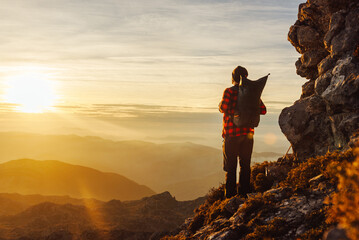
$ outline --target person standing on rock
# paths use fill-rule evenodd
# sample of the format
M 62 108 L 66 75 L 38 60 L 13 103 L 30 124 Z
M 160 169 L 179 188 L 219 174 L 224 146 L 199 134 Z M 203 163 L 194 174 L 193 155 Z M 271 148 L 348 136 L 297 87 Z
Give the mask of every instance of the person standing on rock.
M 223 115 L 223 125 L 222 136 L 224 140 L 223 143 L 223 168 L 226 173 L 225 178 L 225 194 L 226 198 L 230 198 L 238 194 L 246 198 L 250 190 L 250 181 L 251 171 L 250 167 L 253 144 L 254 125 L 250 124 L 238 124 L 235 120 L 235 113 L 238 108 L 238 105 L 243 105 L 248 103 L 237 101 L 239 97 L 238 93 L 243 89 L 242 84 L 243 78 L 245 81 L 254 82 L 247 79 L 248 72 L 244 67 L 238 66 L 232 71 L 232 83 L 234 86 L 225 89 L 222 100 L 219 105 L 219 110 Z M 257 104 L 258 120 L 257 126 L 259 122 L 259 114 L 266 115 L 266 107 L 260 99 L 259 95 Z M 239 179 L 239 186 L 237 191 L 237 184 L 236 180 L 237 166 L 238 158 L 239 157 L 240 172 Z M 265 82 L 267 77 L 266 75 Z

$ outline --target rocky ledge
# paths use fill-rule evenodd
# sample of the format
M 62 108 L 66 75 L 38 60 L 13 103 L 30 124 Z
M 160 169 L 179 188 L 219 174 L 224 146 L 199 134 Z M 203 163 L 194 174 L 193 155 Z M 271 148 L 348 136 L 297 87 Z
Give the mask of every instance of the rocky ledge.
M 351 150 L 344 153 L 340 152 L 329 153 L 324 156 L 313 158 L 300 162 L 293 156 L 288 156 L 280 159 L 276 162 L 259 164 L 253 167 L 252 181 L 254 192 L 246 199 L 237 196 L 229 199 L 224 199 L 223 187 L 214 190 L 208 194 L 206 202 L 197 209 L 194 217 L 187 219 L 178 232 L 161 240 L 212 240 L 263 239 L 322 239 L 324 234 L 326 240 L 343 239 L 358 239 L 359 235 L 357 210 L 359 206 L 359 187 L 357 183 L 358 179 L 349 177 L 354 175 L 359 176 L 359 159 L 356 160 Z
M 324 154 L 328 151 L 346 148 L 354 134 L 358 133 L 359 117 L 359 15 L 359 0 L 309 0 L 299 6 L 298 20 L 289 30 L 288 39 L 301 56 L 296 63 L 297 74 L 309 80 L 302 86 L 302 96 L 291 106 L 283 109 L 279 118 L 279 123 L 282 131 L 290 142 L 294 151 L 300 159 Z

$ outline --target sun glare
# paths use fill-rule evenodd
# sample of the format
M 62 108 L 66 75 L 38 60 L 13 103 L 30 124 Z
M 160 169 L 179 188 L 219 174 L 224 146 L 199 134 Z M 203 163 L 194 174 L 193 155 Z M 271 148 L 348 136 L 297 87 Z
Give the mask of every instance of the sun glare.
M 8 77 L 6 83 L 7 87 L 4 98 L 6 102 L 16 104 L 17 106 L 15 110 L 20 112 L 33 113 L 42 113 L 48 111 L 54 111 L 53 107 L 58 97 L 55 92 L 55 88 L 54 84 L 46 74 L 35 72 L 30 72 Z

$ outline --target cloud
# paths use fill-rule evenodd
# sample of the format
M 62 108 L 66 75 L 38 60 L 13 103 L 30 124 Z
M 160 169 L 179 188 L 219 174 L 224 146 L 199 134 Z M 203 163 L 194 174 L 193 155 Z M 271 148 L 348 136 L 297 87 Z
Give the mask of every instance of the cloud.
M 62 60 L 67 56 L 69 60 L 76 57 L 86 59 L 101 59 L 113 56 L 156 56 L 171 55 L 198 56 L 239 53 L 238 48 L 252 48 L 273 46 L 278 44 L 278 33 L 287 34 L 281 30 L 288 27 L 283 18 L 287 19 L 295 15 L 296 8 L 286 1 L 276 1 L 274 5 L 264 1 L 251 2 L 247 1 L 180 1 L 157 0 L 153 1 L 136 1 L 132 3 L 125 1 L 85 1 L 81 0 L 71 1 L 66 0 L 45 2 L 39 0 L 29 1 L 9 1 L 0 8 L 2 15 L 6 21 L 0 28 L 7 33 L 6 45 L 11 47 L 15 50 L 21 50 L 20 55 L 15 52 L 15 56 L 23 56 L 27 52 L 38 52 L 37 56 L 58 58 Z
M 11 105 L 1 103 L 0 108 L 0 131 L 19 131 L 46 134 L 77 134 L 83 136 L 98 136 L 109 139 L 118 140 L 148 140 L 159 143 L 174 142 L 184 142 L 188 141 L 200 144 L 212 146 L 217 148 L 221 147 L 222 114 L 220 114 L 216 108 L 205 108 L 185 107 L 158 105 L 126 104 L 102 104 L 62 106 L 55 106 L 60 112 L 37 114 L 17 113 L 11 112 L 7 109 L 3 110 L 2 106 L 11 107 Z M 275 136 L 276 141 L 275 146 L 276 149 L 285 149 L 288 144 L 285 138 L 281 132 L 278 125 L 278 117 L 279 111 L 275 111 L 271 106 L 273 104 L 286 104 L 274 102 L 267 103 L 268 111 L 267 115 L 261 117 L 261 122 L 259 127 L 255 131 L 256 139 L 255 152 L 271 151 L 266 141 L 269 136 Z
M 6 103 L 1 103 L 0 101 L 0 113 L 3 112 L 13 112 L 14 109 L 19 106 L 18 104 Z
M 106 134 L 116 131 L 120 125 L 131 130 L 129 135 L 144 136 L 156 135 L 155 130 L 145 129 L 151 127 L 158 130 L 158 124 L 164 124 L 169 133 L 159 134 L 158 138 L 177 135 L 182 131 L 186 133 L 194 129 L 203 131 L 213 140 L 220 132 L 221 117 L 216 108 L 225 88 L 231 85 L 230 79 L 233 68 L 239 64 L 246 66 L 252 79 L 258 78 L 270 72 L 271 74 L 262 97 L 271 112 L 270 121 L 264 120 L 263 124 L 273 126 L 281 109 L 299 97 L 303 81 L 296 75 L 294 64 L 297 54 L 287 41 L 286 35 L 290 25 L 296 20 L 297 7 L 301 0 L 290 1 L 280 0 L 267 1 L 263 0 L 188 0 L 180 1 L 170 0 L 136 1 L 114 0 L 62 0 L 54 1 L 32 0 L 14 0 L 1 3 L 0 12 L 3 20 L 0 24 L 2 35 L 0 50 L 2 54 L 0 61 L 0 81 L 17 71 L 26 71 L 26 66 L 50 73 L 54 81 L 60 82 L 59 89 L 63 100 L 55 107 L 66 113 L 62 116 L 72 115 L 67 120 L 90 118 L 105 129 Z M 66 125 L 65 129 L 78 129 L 86 121 L 73 122 L 74 126 Z M 13 106 L 4 104 L 0 106 L 0 113 L 10 112 Z M 94 121 L 87 128 L 95 128 Z M 0 84 L 0 95 L 4 88 Z

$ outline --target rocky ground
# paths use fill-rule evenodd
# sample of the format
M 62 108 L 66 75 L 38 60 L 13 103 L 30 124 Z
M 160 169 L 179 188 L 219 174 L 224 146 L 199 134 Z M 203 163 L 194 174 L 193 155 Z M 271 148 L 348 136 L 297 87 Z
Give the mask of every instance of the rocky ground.
M 324 233 L 329 236 L 325 239 L 348 239 L 345 231 L 337 227 L 337 218 L 333 217 L 335 213 L 332 201 L 332 197 L 338 192 L 339 170 L 348 164 L 353 164 L 354 159 L 353 150 L 348 151 L 329 153 L 322 157 L 312 158 L 305 161 L 297 161 L 293 156 L 280 159 L 276 162 L 259 164 L 253 168 L 252 183 L 255 191 L 246 199 L 237 196 L 229 199 L 224 199 L 223 187 L 214 190 L 209 194 L 205 204 L 198 208 L 194 217 L 186 220 L 180 231 L 162 239 L 171 240 L 193 239 L 224 240 L 247 239 L 322 239 Z M 359 226 L 357 221 L 352 227 Z M 332 238 L 330 237 L 334 234 L 340 234 Z M 359 192 L 355 192 L 353 196 L 357 196 Z M 355 205 L 359 207 L 359 202 Z M 355 161 L 359 164 L 359 160 Z

